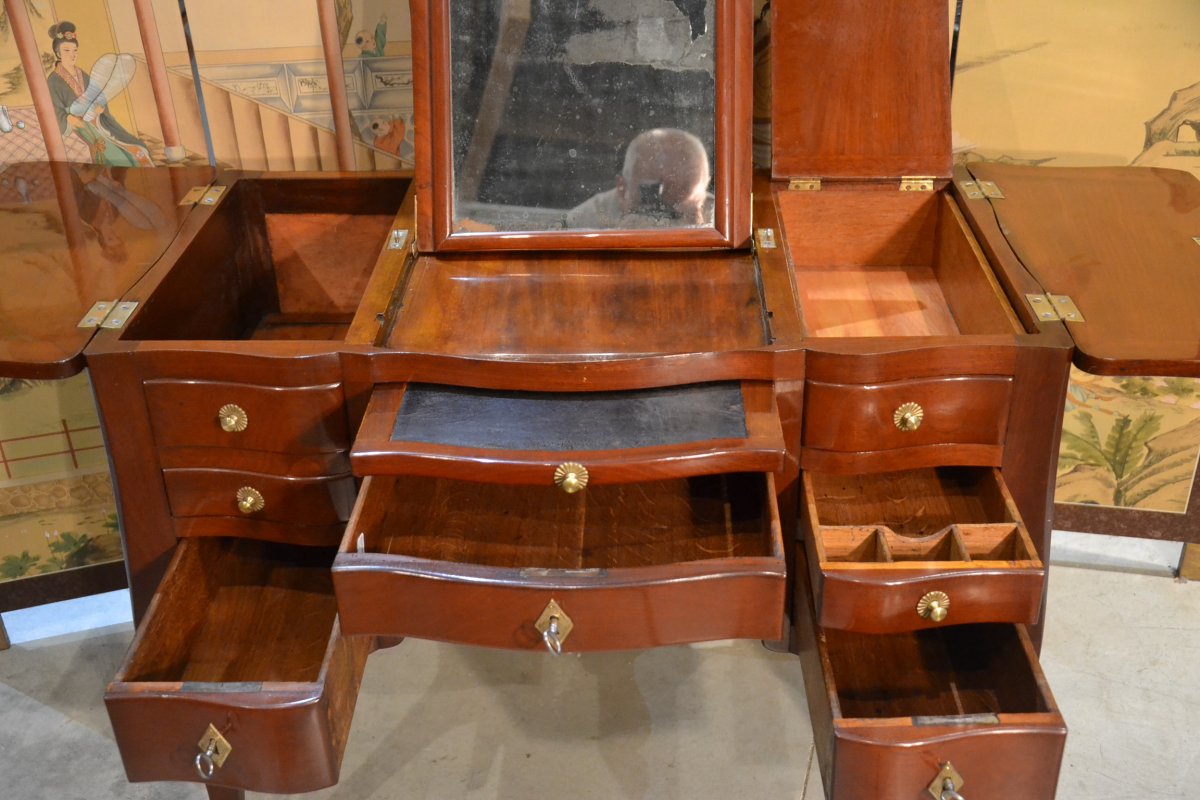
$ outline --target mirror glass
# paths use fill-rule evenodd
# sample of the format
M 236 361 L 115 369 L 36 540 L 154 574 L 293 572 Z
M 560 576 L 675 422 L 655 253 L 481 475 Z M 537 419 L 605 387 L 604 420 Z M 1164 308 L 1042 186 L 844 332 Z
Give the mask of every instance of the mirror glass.
M 456 0 L 450 3 L 450 65 L 454 232 L 583 230 L 712 227 L 714 202 L 715 88 L 714 0 Z

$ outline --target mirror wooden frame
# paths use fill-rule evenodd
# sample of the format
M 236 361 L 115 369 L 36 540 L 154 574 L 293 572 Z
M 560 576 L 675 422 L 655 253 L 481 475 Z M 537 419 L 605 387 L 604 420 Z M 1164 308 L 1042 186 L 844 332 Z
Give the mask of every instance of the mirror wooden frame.
M 715 180 L 714 226 L 629 230 L 571 230 L 498 232 L 453 231 L 454 198 L 451 135 L 451 110 L 449 4 L 456 0 L 411 0 L 413 43 L 413 80 L 417 207 L 417 245 L 421 252 L 500 250 L 661 249 L 739 248 L 748 246 L 750 237 L 751 164 L 751 122 L 753 91 L 753 0 L 715 0 L 716 75 L 714 176 Z

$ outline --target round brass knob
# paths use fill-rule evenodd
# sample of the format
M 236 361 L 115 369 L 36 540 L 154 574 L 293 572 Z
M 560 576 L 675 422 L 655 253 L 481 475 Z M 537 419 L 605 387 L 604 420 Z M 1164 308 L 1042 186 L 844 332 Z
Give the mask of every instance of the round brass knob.
M 220 426 L 224 431 L 232 433 L 245 431 L 248 426 L 248 416 L 245 410 L 235 404 L 226 404 L 221 407 L 218 412 L 218 418 Z
M 950 604 L 950 597 L 942 591 L 931 591 L 923 596 L 919 601 L 916 608 L 918 615 L 923 618 L 935 622 L 942 622 L 947 618 Z
M 906 402 L 899 406 L 895 411 L 893 415 L 893 420 L 895 425 L 900 431 L 909 432 L 917 430 L 920 426 L 923 420 L 924 412 L 921 406 L 914 402 Z
M 581 464 L 573 462 L 565 462 L 556 468 L 553 478 L 555 484 L 568 494 L 573 494 L 586 487 L 589 477 L 588 470 Z
M 237 505 L 240 512 L 244 514 L 252 514 L 261 511 L 265 508 L 265 500 L 262 494 L 256 489 L 252 487 L 246 486 L 240 488 L 237 492 L 236 497 Z

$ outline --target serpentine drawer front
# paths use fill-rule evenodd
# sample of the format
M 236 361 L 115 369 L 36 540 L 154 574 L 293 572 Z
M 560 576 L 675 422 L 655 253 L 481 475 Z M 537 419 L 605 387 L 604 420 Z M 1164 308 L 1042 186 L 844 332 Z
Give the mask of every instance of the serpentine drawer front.
M 786 565 L 772 474 L 741 473 L 589 487 L 569 495 L 554 486 L 509 486 L 437 478 L 374 476 L 366 479 L 333 569 L 339 609 L 346 633 L 416 637 L 505 648 L 579 651 L 625 649 L 729 638 L 779 639 L 783 632 Z
M 957 792 L 971 800 L 1015 799 L 1051 800 L 1054 796 L 1067 731 L 1025 630 L 1019 626 L 993 624 L 958 626 L 899 634 L 875 635 L 816 629 L 816 641 L 803 646 L 820 666 L 814 670 L 825 681 L 818 705 L 811 709 L 828 800 L 917 800 L 921 798 L 952 800 Z
M 1036 622 L 1040 614 L 1044 568 L 999 470 L 988 467 L 941 467 L 868 475 L 834 475 L 809 471 L 802 473 L 802 526 L 820 626 L 871 633 L 895 632 L 976 622 Z
M 125 660 L 104 698 L 130 781 L 199 781 L 262 792 L 292 793 L 315 790 L 336 783 L 360 681 L 372 640 L 342 637 L 329 569 L 333 551 L 232 539 L 182 539 Z

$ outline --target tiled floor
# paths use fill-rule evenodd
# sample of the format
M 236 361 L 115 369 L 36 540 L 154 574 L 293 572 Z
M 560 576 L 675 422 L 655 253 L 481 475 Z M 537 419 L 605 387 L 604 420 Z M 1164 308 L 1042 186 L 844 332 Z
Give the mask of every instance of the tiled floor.
M 746 642 L 667 648 L 645 652 L 553 658 L 410 641 L 370 657 L 339 784 L 310 798 L 689 798 L 820 798 L 798 660 Z M 1071 730 L 1060 782 L 1059 800 L 1195 799 L 1200 791 L 1200 584 L 1141 574 L 1054 566 L 1043 665 Z M 195 785 L 127 785 L 100 698 L 133 633 L 127 624 L 16 645 L 0 657 L 0 797 L 9 799 L 204 798 Z

